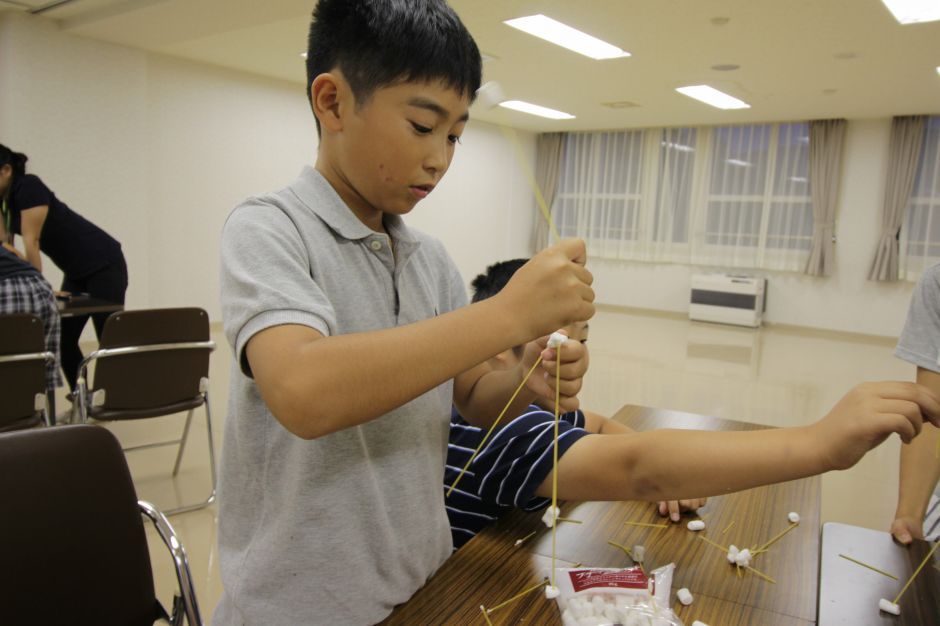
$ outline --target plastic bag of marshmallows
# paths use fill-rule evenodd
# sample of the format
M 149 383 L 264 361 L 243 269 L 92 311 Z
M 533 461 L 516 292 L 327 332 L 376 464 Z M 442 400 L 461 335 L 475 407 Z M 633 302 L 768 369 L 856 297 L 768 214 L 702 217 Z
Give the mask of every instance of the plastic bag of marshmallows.
M 627 568 L 556 568 L 556 584 L 560 592 L 557 602 L 561 611 L 564 626 L 685 626 L 670 608 L 671 587 L 675 564 L 668 564 L 647 574 L 638 566 Z

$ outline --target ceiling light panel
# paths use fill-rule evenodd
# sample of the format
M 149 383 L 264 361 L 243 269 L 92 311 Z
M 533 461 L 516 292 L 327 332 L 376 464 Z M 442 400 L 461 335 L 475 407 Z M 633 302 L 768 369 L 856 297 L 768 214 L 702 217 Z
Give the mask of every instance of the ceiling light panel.
M 608 43 L 541 14 L 534 15 L 503 21 L 507 25 L 565 48 L 597 60 L 616 58 L 629 57 L 630 53 Z

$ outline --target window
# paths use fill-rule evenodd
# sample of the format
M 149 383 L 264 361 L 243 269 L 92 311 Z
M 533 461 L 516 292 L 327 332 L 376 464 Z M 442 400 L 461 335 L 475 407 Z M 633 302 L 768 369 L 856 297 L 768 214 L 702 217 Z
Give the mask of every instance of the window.
M 940 116 L 934 116 L 927 120 L 923 145 L 919 159 L 911 196 L 900 236 L 901 275 L 908 280 L 917 280 L 924 269 L 940 262 Z
M 805 262 L 812 241 L 813 219 L 808 177 L 808 123 L 726 127 L 655 129 L 609 133 L 573 133 L 566 137 L 558 188 L 553 208 L 562 236 L 584 237 L 592 255 L 610 258 L 682 262 L 726 266 L 800 270 Z

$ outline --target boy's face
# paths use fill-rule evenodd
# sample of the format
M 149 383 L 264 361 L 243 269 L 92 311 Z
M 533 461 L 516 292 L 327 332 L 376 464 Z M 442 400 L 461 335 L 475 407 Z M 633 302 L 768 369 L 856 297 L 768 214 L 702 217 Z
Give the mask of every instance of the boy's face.
M 381 220 L 381 213 L 405 214 L 432 191 L 449 167 L 456 145 L 468 118 L 469 98 L 438 82 L 428 83 L 406 82 L 377 89 L 369 100 L 361 106 L 345 107 L 341 131 L 335 134 L 336 158 L 332 160 L 339 170 L 342 197 L 364 223 L 371 225 L 374 220 Z

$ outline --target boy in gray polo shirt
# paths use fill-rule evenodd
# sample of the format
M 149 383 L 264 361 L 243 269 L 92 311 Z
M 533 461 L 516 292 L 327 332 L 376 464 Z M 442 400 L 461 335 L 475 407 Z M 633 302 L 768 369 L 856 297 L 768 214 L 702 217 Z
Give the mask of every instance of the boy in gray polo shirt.
M 468 307 L 463 282 L 441 243 L 406 226 L 400 218 L 430 192 L 448 168 L 480 80 L 480 52 L 459 19 L 443 0 L 321 0 L 315 9 L 307 53 L 309 96 L 321 138 L 317 161 L 284 189 L 245 201 L 232 212 L 223 230 L 221 284 L 225 331 L 236 355 L 221 466 L 219 546 L 224 593 L 213 619 L 216 624 L 364 624 L 378 622 L 422 585 L 452 551 L 449 527 L 440 493 L 452 401 L 470 421 L 487 426 L 540 354 L 530 348 L 521 366 L 510 371 L 493 371 L 485 360 L 507 348 L 540 338 L 542 349 L 548 333 L 594 314 L 583 241 L 565 241 L 534 257 L 498 296 Z M 561 408 L 572 411 L 587 363 L 582 345 L 569 340 L 561 350 Z M 554 399 L 554 378 L 534 375 L 509 411 L 516 415 L 538 396 Z M 557 351 L 543 350 L 544 368 L 554 374 Z

